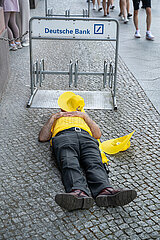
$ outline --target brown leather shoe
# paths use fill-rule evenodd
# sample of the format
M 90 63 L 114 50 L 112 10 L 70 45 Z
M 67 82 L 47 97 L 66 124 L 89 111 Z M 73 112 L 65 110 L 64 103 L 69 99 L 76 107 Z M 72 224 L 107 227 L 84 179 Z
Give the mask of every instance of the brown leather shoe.
M 92 197 L 90 197 L 84 192 L 78 189 L 73 191 L 69 193 L 61 193 L 56 195 L 55 198 L 56 203 L 61 207 L 70 211 L 80 209 L 88 209 L 93 205 L 94 201 Z
M 100 206 L 106 207 L 113 206 L 123 206 L 129 203 L 134 200 L 137 196 L 137 192 L 134 190 L 116 190 L 112 188 L 106 188 L 102 190 L 96 198 L 95 200 L 97 205 Z

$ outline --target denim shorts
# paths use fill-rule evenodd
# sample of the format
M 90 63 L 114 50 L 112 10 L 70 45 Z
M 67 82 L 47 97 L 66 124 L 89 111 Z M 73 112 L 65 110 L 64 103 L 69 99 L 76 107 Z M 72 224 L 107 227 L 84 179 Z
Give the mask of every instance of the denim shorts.
M 142 0 L 142 1 L 144 8 L 150 7 L 151 9 L 151 0 Z M 133 0 L 133 2 L 134 10 L 138 10 L 139 8 L 140 0 Z

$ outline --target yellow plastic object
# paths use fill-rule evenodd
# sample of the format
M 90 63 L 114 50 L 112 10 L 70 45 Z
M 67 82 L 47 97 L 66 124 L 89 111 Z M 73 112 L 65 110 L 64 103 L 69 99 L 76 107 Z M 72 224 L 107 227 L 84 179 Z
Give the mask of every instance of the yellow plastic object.
M 135 131 L 135 129 L 133 132 L 129 134 L 119 138 L 109 140 L 105 141 L 102 144 L 101 142 L 101 147 L 104 152 L 108 154 L 115 154 L 121 151 L 123 151 L 127 150 L 130 146 L 130 139 Z
M 76 95 L 76 94 L 70 91 L 62 93 L 58 99 L 58 103 L 59 107 L 65 111 L 70 112 L 75 111 L 79 111 L 84 112 L 84 109 L 83 109 L 85 105 L 84 100 L 80 95 Z
M 99 143 L 99 149 L 101 153 L 102 161 L 103 165 L 105 162 L 108 166 L 108 161 L 109 161 L 106 156 L 103 150 L 102 149 L 102 142 L 101 144 L 100 139 L 97 139 Z

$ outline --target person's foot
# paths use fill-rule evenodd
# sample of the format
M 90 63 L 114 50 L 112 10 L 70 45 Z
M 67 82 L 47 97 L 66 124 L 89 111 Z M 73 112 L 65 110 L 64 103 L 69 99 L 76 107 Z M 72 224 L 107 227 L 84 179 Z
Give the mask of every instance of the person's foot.
M 96 10 L 96 6 L 94 4 L 93 6 L 93 10 Z
M 109 12 L 104 12 L 104 17 L 109 17 Z
M 130 13 L 128 13 L 127 18 L 131 18 L 132 16 L 132 14 Z
M 9 46 L 9 50 L 12 51 L 16 51 L 17 49 L 17 45 L 14 43 L 10 43 Z
M 102 9 L 103 8 L 99 6 L 98 9 L 98 11 L 101 11 Z
M 127 24 L 129 20 L 127 19 L 129 18 L 124 18 L 124 24 Z
M 61 193 L 56 195 L 55 198 L 56 203 L 61 207 L 70 211 L 80 209 L 88 209 L 93 206 L 94 201 L 92 197 L 90 197 L 84 192 L 80 190 L 73 190 L 72 192 L 68 193 Z
M 19 41 L 15 41 L 15 43 L 18 49 L 21 49 L 22 47 L 21 42 Z
M 121 21 L 124 21 L 124 17 L 125 16 L 121 15 Z
M 123 206 L 129 203 L 134 200 L 137 196 L 137 194 L 135 190 L 116 190 L 112 188 L 106 188 L 102 190 L 96 198 L 95 200 L 97 205 L 101 207 L 107 207 L 111 206 L 114 207 L 119 206 Z
M 26 40 L 22 42 L 22 46 L 24 47 L 28 47 L 29 45 L 29 40 Z
M 134 33 L 135 38 L 141 38 L 140 31 L 141 30 L 136 30 L 135 35 Z
M 108 17 L 109 19 L 110 15 L 108 14 L 104 14 L 104 17 Z
M 114 10 L 115 6 L 113 5 L 111 5 L 110 8 L 112 10 Z
M 154 37 L 150 31 L 147 31 L 146 34 L 146 39 L 149 40 L 153 41 L 154 39 Z

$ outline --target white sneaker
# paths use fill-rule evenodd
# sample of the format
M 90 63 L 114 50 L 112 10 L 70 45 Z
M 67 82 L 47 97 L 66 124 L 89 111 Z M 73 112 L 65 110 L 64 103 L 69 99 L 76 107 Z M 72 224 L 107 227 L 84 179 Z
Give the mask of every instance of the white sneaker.
M 101 11 L 102 9 L 103 8 L 99 6 L 98 9 L 98 11 Z
M 114 10 L 115 6 L 113 5 L 111 5 L 110 8 L 112 10 Z
M 24 47 L 28 47 L 29 45 L 29 40 L 24 40 L 26 41 L 22 42 L 22 46 Z
M 127 24 L 129 20 L 128 19 L 127 17 L 125 20 L 124 18 L 124 24 Z
M 93 10 L 96 10 L 96 6 L 94 4 L 93 6 Z
M 154 37 L 150 31 L 147 31 L 146 34 L 146 39 L 149 40 L 153 41 L 154 39 Z
M 14 51 L 18 50 L 17 49 L 17 47 L 15 43 L 10 43 L 9 46 L 9 50 Z
M 123 15 L 119 16 L 121 17 L 121 21 L 124 21 L 124 16 Z
M 17 47 L 17 49 L 21 49 L 22 47 L 21 42 L 18 41 L 17 43 L 15 40 L 15 43 Z
M 141 38 L 140 31 L 141 30 L 136 30 L 135 35 L 134 33 L 135 38 Z

